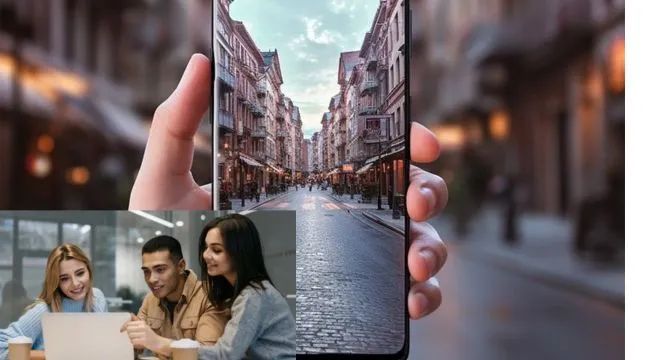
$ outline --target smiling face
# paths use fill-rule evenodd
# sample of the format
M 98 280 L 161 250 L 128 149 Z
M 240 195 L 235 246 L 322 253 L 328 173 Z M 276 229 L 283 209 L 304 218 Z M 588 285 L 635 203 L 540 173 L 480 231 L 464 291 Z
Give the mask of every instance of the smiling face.
M 73 300 L 84 300 L 90 289 L 91 285 L 90 277 L 90 273 L 86 265 L 82 262 L 75 259 L 62 260 L 60 264 L 59 287 L 60 289 L 65 296 Z
M 184 273 L 184 260 L 182 259 L 175 265 L 168 250 L 163 250 L 142 254 L 142 268 L 146 282 L 152 292 L 159 300 L 167 297 L 171 294 L 177 293 L 182 282 L 182 278 Z
M 210 276 L 226 276 L 227 278 L 234 274 L 231 263 L 230 258 L 226 252 L 225 248 L 225 244 L 221 235 L 219 228 L 216 227 L 207 232 L 205 240 L 206 247 L 202 255 L 207 265 L 207 271 Z

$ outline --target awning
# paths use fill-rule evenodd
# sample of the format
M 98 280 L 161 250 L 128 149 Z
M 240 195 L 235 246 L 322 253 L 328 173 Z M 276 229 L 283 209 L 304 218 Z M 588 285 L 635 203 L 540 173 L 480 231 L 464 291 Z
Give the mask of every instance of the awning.
M 374 165 L 373 163 L 369 163 L 360 168 L 356 173 L 358 174 L 362 174 L 366 172 Z
M 54 99 L 48 98 L 48 94 L 41 92 L 36 86 L 25 86 L 25 84 L 21 82 L 22 86 L 21 93 L 21 110 L 27 113 L 51 119 L 56 117 L 57 108 Z M 13 76 L 0 70 L 0 108 L 10 108 L 13 104 Z
M 341 169 L 337 168 L 333 170 L 327 174 L 327 176 L 331 176 L 339 173 L 341 171 L 339 170 Z
M 260 163 L 251 157 L 245 154 L 240 154 L 240 159 L 250 166 L 260 167 L 264 167 L 264 165 Z
M 265 164 L 272 169 L 272 170 L 278 174 L 282 175 L 283 174 L 283 170 L 272 164 L 268 162 Z
M 405 151 L 405 146 L 401 146 L 389 152 L 384 154 L 381 154 L 381 159 L 382 161 L 387 160 L 391 160 L 391 158 L 395 157 L 401 153 Z
M 100 113 L 104 116 L 105 122 L 105 126 L 116 135 L 135 146 L 145 148 L 148 138 L 148 131 L 144 125 L 143 120 L 132 110 L 118 106 L 104 100 L 98 100 L 94 102 Z
M 377 161 L 379 157 L 377 156 L 373 156 L 375 157 L 372 157 L 366 160 L 365 163 L 367 165 L 371 165 L 376 161 Z

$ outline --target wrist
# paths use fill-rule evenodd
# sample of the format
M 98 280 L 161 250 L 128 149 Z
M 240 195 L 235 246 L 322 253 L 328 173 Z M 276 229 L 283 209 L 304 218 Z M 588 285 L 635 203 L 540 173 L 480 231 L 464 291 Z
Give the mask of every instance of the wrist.
M 156 348 L 154 351 L 157 353 L 168 357 L 171 356 L 171 344 L 172 340 L 163 337 L 158 335 L 156 335 Z

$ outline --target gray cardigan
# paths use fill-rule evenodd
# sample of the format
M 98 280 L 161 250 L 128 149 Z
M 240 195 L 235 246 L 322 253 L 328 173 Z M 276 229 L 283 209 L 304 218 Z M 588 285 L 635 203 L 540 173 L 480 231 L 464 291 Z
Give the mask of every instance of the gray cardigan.
M 214 360 L 218 359 L 239 360 L 245 357 L 252 360 L 263 359 L 296 359 L 296 338 L 295 321 L 286 300 L 282 296 L 268 281 L 263 281 L 264 290 L 254 288 L 249 285 L 241 291 L 231 307 L 231 318 L 226 325 L 223 335 L 214 346 L 199 348 L 199 360 Z

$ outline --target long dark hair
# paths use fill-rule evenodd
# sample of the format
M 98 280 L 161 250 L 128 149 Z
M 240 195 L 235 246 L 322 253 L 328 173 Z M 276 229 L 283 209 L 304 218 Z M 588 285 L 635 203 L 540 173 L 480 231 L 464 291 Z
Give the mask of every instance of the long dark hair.
M 207 223 L 200 234 L 199 243 L 199 257 L 200 261 L 202 285 L 211 303 L 219 310 L 228 309 L 243 289 L 249 285 L 256 289 L 264 289 L 262 282 L 266 280 L 273 285 L 265 267 L 259 233 L 253 222 L 245 216 L 238 214 L 232 214 L 217 218 Z M 206 237 L 208 232 L 214 228 L 218 228 L 233 269 L 237 274 L 234 286 L 230 284 L 224 276 L 210 276 L 207 271 L 207 265 L 203 257 L 206 247 Z

